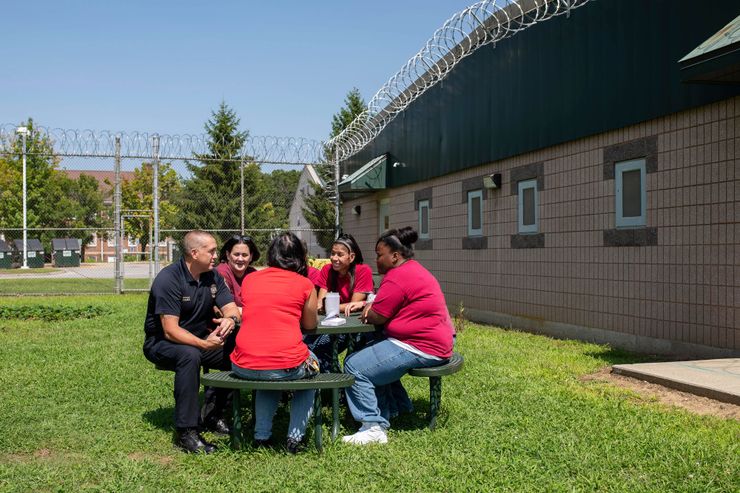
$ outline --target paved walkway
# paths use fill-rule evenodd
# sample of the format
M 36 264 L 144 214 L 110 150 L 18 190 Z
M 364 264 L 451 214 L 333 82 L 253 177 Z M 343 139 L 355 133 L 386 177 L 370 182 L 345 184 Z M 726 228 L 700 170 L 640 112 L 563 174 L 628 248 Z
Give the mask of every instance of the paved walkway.
M 740 406 L 740 358 L 721 359 L 632 364 L 614 365 L 613 373 L 636 378 L 679 390 L 734 404 Z

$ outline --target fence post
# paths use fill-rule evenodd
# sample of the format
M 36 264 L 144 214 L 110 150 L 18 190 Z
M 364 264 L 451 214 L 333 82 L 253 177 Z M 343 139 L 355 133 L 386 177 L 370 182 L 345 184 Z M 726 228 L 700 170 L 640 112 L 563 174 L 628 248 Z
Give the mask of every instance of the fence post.
M 334 171 L 334 175 L 335 211 L 335 238 L 338 238 L 340 231 L 340 196 L 339 192 L 340 172 L 338 152 L 338 144 L 339 143 L 335 144 L 334 157 L 334 163 L 335 167 Z
M 244 160 L 243 156 L 240 160 L 240 206 L 241 234 L 243 237 L 245 228 L 244 217 Z
M 121 270 L 122 254 L 122 244 L 121 203 L 121 143 L 120 136 L 116 136 L 115 141 L 114 189 L 114 226 L 115 248 L 115 289 L 117 294 L 121 294 L 123 290 L 123 282 Z M 102 237 L 100 240 L 102 245 Z
M 159 179 L 158 181 L 159 169 L 160 139 L 158 134 L 153 135 L 153 190 L 153 223 L 152 254 L 154 261 L 154 276 L 158 275 L 160 262 L 159 261 L 159 208 Z M 150 282 L 154 279 L 150 274 Z

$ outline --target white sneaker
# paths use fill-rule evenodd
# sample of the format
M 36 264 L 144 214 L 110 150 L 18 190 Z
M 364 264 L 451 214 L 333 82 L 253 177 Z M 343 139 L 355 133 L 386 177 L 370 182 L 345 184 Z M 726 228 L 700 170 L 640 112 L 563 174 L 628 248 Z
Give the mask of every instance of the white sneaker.
M 342 438 L 343 442 L 359 445 L 364 445 L 374 443 L 386 444 L 388 440 L 386 431 L 380 426 L 376 424 L 370 425 L 363 424 L 363 425 L 358 432 L 352 435 L 345 436 Z

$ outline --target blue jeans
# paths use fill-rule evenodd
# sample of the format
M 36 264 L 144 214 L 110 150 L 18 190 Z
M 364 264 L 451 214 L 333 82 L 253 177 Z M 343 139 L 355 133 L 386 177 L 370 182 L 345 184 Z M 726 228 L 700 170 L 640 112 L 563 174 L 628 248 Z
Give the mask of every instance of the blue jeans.
M 259 390 L 256 393 L 255 408 L 255 424 L 254 439 L 259 440 L 268 440 L 272 434 L 272 422 L 283 391 Z M 295 391 L 291 400 L 288 437 L 300 441 L 304 436 L 312 411 L 315 389 Z M 294 369 L 286 370 L 279 369 L 275 370 L 253 370 L 241 368 L 232 363 L 232 370 L 238 377 L 253 380 L 298 380 L 308 376 L 306 369 L 302 365 Z
M 354 419 L 363 423 L 377 424 L 387 429 L 390 425 L 387 418 L 381 415 L 381 407 L 387 408 L 383 392 L 378 396 L 375 391 L 377 387 L 386 386 L 399 380 L 409 369 L 436 366 L 445 362 L 421 357 L 387 340 L 383 340 L 351 354 L 345 359 L 344 371 L 355 376 L 355 383 L 346 390 L 347 402 Z

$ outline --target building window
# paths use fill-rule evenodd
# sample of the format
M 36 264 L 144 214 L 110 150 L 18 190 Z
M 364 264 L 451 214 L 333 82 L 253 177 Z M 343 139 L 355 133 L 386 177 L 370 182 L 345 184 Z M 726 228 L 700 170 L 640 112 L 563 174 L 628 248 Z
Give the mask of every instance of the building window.
M 621 228 L 646 226 L 646 170 L 645 159 L 638 159 L 615 163 L 616 227 Z
M 379 234 L 381 234 L 389 229 L 390 229 L 390 199 L 382 199 L 379 203 L 378 209 L 379 213 Z
M 430 239 L 429 228 L 429 215 L 430 205 L 428 200 L 422 200 L 418 202 L 419 220 L 419 238 L 424 239 Z
M 136 247 L 139 245 L 139 241 L 138 238 L 130 237 L 128 239 L 128 246 L 131 247 Z
M 97 245 L 97 234 L 93 233 L 91 238 L 87 245 L 87 246 L 92 247 L 98 246 Z
M 537 179 L 532 179 L 518 182 L 518 233 L 538 233 L 538 206 L 537 183 Z
M 482 190 L 477 190 L 468 191 L 467 198 L 468 196 L 468 236 L 482 236 L 482 220 L 483 216 L 482 212 L 483 206 L 483 197 Z
M 115 247 L 116 245 L 116 240 L 114 235 L 112 235 L 107 239 L 107 243 L 108 247 Z

